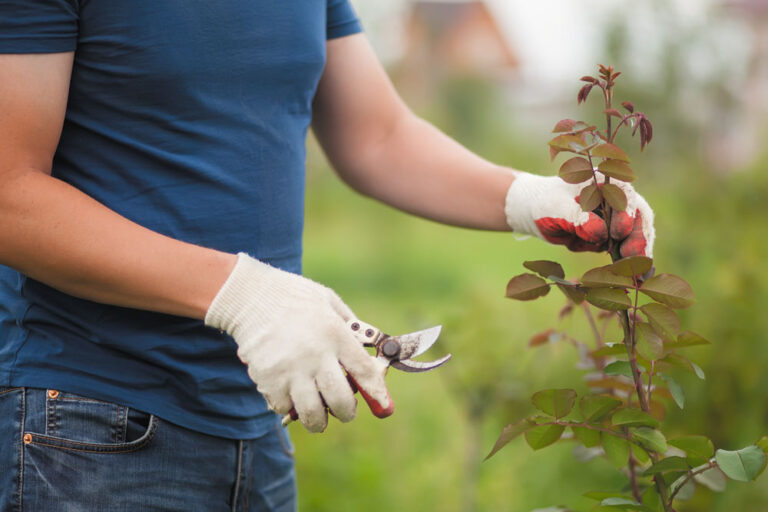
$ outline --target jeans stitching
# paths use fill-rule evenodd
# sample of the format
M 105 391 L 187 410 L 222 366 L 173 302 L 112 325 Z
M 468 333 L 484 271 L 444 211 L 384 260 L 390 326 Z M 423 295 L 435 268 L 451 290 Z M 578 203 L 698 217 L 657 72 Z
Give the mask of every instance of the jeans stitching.
M 149 429 L 140 439 L 130 443 L 125 443 L 130 446 L 109 445 L 92 443 L 88 443 L 52 437 L 38 434 L 30 433 L 31 439 L 29 444 L 33 444 L 66 450 L 87 453 L 101 453 L 108 454 L 132 452 L 144 448 L 154 438 L 159 426 L 159 419 L 152 414 Z M 77 445 L 83 448 L 78 448 L 73 445 Z
M 235 487 L 234 487 L 232 503 L 232 512 L 237 512 L 237 504 L 239 497 L 239 492 L 241 476 L 242 468 L 243 440 L 238 441 L 238 455 L 237 459 Z
M 14 391 L 21 389 L 23 389 L 20 387 L 11 387 L 9 388 L 0 390 L 0 395 L 1 395 Z
M 24 460 L 24 449 L 23 440 L 25 423 L 26 393 L 25 389 L 21 388 L 20 419 L 19 446 L 19 457 L 18 480 L 18 512 L 22 512 L 23 502 L 22 504 L 23 496 L 23 482 Z

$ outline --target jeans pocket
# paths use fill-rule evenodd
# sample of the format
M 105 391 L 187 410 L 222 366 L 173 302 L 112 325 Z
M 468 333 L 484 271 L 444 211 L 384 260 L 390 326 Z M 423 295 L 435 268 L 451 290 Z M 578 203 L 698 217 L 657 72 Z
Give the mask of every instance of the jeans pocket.
M 159 421 L 156 416 L 118 404 L 52 389 L 33 391 L 45 393 L 45 433 L 25 432 L 24 444 L 33 444 L 81 452 L 108 453 L 119 453 L 135 451 L 147 446 L 154 436 L 159 426 Z
M 292 458 L 294 457 L 294 447 L 291 441 L 287 428 L 283 427 L 279 417 L 275 424 L 281 448 L 284 454 Z

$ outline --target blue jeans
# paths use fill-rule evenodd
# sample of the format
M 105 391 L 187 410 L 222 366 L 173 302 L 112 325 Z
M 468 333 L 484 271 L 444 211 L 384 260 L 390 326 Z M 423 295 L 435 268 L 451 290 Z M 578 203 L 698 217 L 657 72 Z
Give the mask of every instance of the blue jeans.
M 287 434 L 276 417 L 275 428 L 262 438 L 241 441 L 214 437 L 186 429 L 149 414 L 123 406 L 61 391 L 30 388 L 0 388 L 0 512 L 117 512 L 168 511 L 235 512 L 266 511 L 292 512 L 296 510 L 296 494 L 292 448 Z

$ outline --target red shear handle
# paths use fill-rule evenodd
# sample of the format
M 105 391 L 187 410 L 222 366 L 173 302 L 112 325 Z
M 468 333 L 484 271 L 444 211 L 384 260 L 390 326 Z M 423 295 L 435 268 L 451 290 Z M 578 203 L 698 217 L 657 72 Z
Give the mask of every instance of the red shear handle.
M 368 394 L 365 390 L 361 388 L 350 374 L 347 374 L 347 379 L 355 394 L 358 390 L 368 405 L 372 413 L 379 418 L 385 418 L 393 414 L 394 410 L 394 404 L 388 390 L 387 392 L 388 406 L 385 408 L 376 400 Z M 298 414 L 293 407 L 289 412 L 290 418 L 294 421 L 298 420 Z
M 393 414 L 394 410 L 394 403 L 387 389 L 387 394 L 388 406 L 385 408 L 376 400 L 372 397 L 361 387 L 357 383 L 353 377 L 349 374 L 347 374 L 347 378 L 354 391 L 359 391 L 363 397 L 374 415 L 379 418 L 385 418 Z

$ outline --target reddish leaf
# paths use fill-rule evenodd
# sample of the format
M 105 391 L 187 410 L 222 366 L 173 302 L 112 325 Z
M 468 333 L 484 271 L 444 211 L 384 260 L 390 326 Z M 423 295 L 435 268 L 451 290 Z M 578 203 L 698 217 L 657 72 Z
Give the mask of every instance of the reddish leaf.
M 538 274 L 542 277 L 547 278 L 551 276 L 555 276 L 562 279 L 566 276 L 561 265 L 556 262 L 545 260 L 537 260 L 535 261 L 527 261 L 523 263 L 524 267 Z
M 568 132 L 572 131 L 577 123 L 577 121 L 572 119 L 563 119 L 558 122 L 554 128 L 552 133 Z
M 586 299 L 589 303 L 603 310 L 612 311 L 627 310 L 631 305 L 631 301 L 624 289 L 610 288 L 595 288 L 589 290 L 587 294 Z
M 616 185 L 612 184 L 604 184 L 602 187 L 602 193 L 609 205 L 617 211 L 624 211 L 627 206 L 627 198 L 623 190 Z
M 688 283 L 680 277 L 670 274 L 659 274 L 644 282 L 639 290 L 657 301 L 677 309 L 683 309 L 689 307 L 693 304 L 695 297 L 693 291 Z
M 532 274 L 527 273 L 516 276 L 509 281 L 506 291 L 506 297 L 521 300 L 532 300 L 544 296 L 549 292 L 550 286 L 541 278 Z
M 583 287 L 577 285 L 575 286 L 569 286 L 557 283 L 557 287 L 561 290 L 563 294 L 575 304 L 580 304 L 584 301 L 586 296 L 586 292 Z
M 580 137 L 572 134 L 565 134 L 557 136 L 550 141 L 549 145 L 561 151 L 578 152 L 582 150 L 586 144 Z
M 618 160 L 629 163 L 630 161 L 626 153 L 617 146 L 611 143 L 607 143 L 595 147 L 592 151 L 593 156 Z
M 568 183 L 575 184 L 581 183 L 590 179 L 593 177 L 594 173 L 589 161 L 581 157 L 574 157 L 564 162 L 559 171 L 559 176 Z
M 609 109 L 604 109 L 603 113 L 614 117 L 623 118 L 623 116 L 618 110 L 611 108 Z
M 554 335 L 558 334 L 555 329 L 547 329 L 547 330 L 537 334 L 530 338 L 528 346 L 533 347 L 546 344 L 552 340 Z
M 642 312 L 644 313 L 650 324 L 659 335 L 666 341 L 675 341 L 680 331 L 680 320 L 676 313 L 670 307 L 657 303 L 650 303 L 641 307 Z
M 559 154 L 560 150 L 551 146 L 550 145 L 549 150 L 551 160 L 554 160 L 557 155 Z
M 586 100 L 590 92 L 595 84 L 591 83 L 583 86 L 580 90 L 578 94 L 577 99 L 578 104 L 580 104 Z
M 592 288 L 605 287 L 619 287 L 626 288 L 633 287 L 634 283 L 630 277 L 619 275 L 611 271 L 611 266 L 605 266 L 592 269 L 588 271 L 582 276 L 581 281 L 584 286 Z
M 591 76 L 584 76 L 579 79 L 582 81 L 592 83 L 597 83 L 597 79 Z
M 588 212 L 593 210 L 599 206 L 602 200 L 602 195 L 599 188 L 594 183 L 583 188 L 579 196 L 579 202 L 581 205 L 583 210 Z
M 626 182 L 630 182 L 635 179 L 635 175 L 631 168 L 625 163 L 619 160 L 611 159 L 606 159 L 598 165 L 598 170 L 605 175 L 618 180 Z
M 634 106 L 632 102 L 628 101 L 625 101 L 620 104 L 629 112 L 632 113 L 634 112 Z
M 617 261 L 607 267 L 612 272 L 619 275 L 630 277 L 638 276 L 647 273 L 652 267 L 653 263 L 653 259 L 643 256 L 631 256 Z

